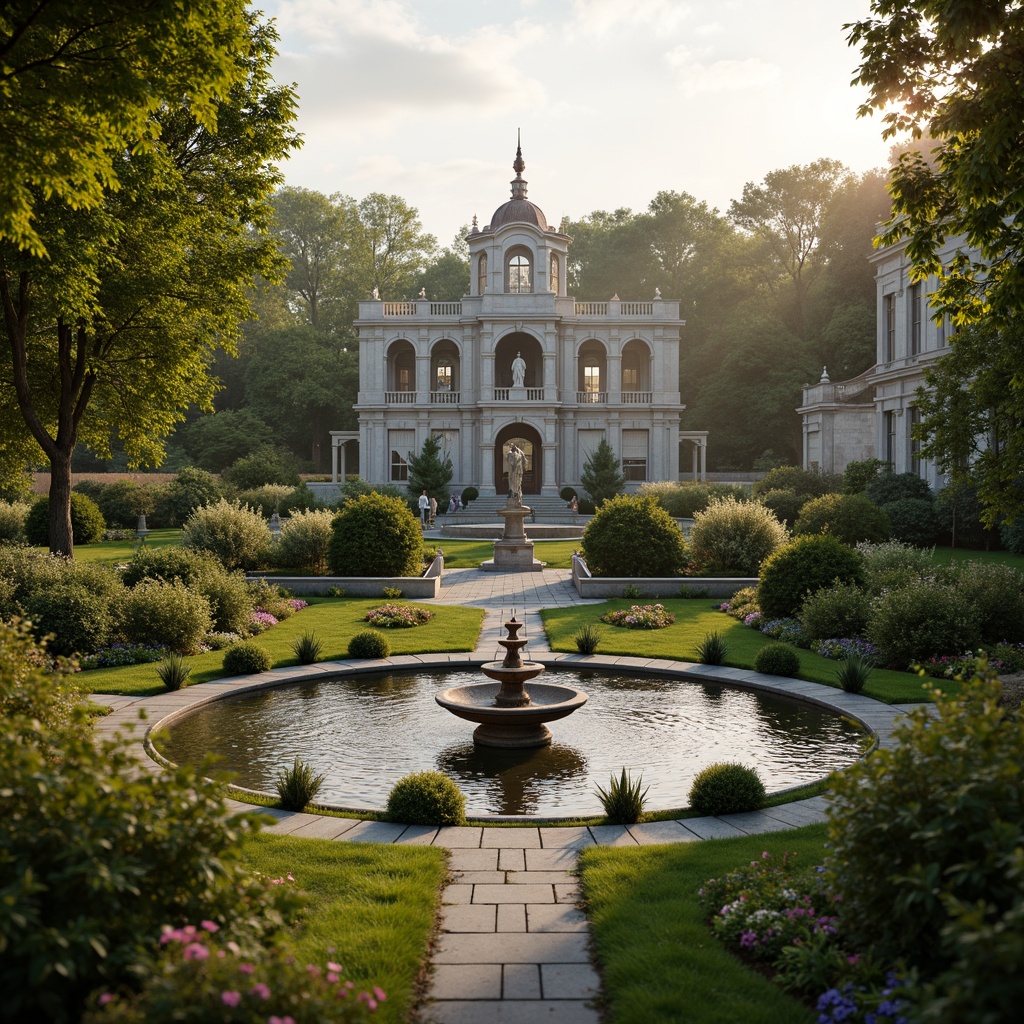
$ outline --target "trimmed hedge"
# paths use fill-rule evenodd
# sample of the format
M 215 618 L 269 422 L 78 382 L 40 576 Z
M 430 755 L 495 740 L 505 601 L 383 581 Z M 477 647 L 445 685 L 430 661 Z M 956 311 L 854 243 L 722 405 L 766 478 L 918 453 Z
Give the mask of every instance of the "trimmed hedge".
M 807 595 L 839 581 L 862 585 L 864 581 L 863 556 L 831 536 L 818 535 L 799 537 L 775 552 L 761 566 L 757 596 L 762 613 L 768 619 L 796 616 Z

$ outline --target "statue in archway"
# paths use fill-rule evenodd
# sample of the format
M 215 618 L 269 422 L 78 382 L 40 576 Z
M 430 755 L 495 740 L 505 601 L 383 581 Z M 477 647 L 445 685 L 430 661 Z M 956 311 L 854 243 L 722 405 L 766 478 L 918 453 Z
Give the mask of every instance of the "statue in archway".
M 506 457 L 508 465 L 508 476 L 510 496 L 509 505 L 522 504 L 522 491 L 523 477 L 525 469 L 526 455 L 516 444 L 510 443 L 506 451 Z
M 524 386 L 526 367 L 526 362 L 517 350 L 517 354 L 512 363 L 512 368 L 513 386 L 519 388 Z

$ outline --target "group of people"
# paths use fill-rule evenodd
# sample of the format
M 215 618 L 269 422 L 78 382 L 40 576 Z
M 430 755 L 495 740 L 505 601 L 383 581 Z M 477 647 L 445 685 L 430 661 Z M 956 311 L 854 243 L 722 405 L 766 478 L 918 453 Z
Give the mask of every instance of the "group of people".
M 418 500 L 418 505 L 421 521 L 421 525 L 423 529 L 433 526 L 438 509 L 438 503 L 436 498 L 429 495 L 424 488 Z M 457 512 L 464 507 L 459 496 L 453 494 L 450 498 L 447 509 L 448 514 Z

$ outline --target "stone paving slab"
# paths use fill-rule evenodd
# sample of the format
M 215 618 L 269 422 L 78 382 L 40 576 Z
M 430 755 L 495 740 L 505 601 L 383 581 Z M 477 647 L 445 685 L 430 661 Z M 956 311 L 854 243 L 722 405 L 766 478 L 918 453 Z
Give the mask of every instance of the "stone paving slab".
M 480 849 L 463 849 L 459 848 L 449 851 L 449 865 L 452 871 L 464 872 L 469 871 L 496 871 L 498 867 L 499 850 L 495 849 L 484 850 Z
M 492 932 L 496 931 L 497 920 L 496 905 L 484 905 L 462 904 L 445 906 L 441 910 L 440 925 L 442 930 L 455 933 L 476 932 Z
M 546 849 L 557 849 L 562 848 L 579 849 L 594 845 L 595 841 L 588 828 L 584 826 L 568 826 L 564 827 L 542 827 L 538 830 L 542 847 Z
M 490 1001 L 439 1002 L 425 1009 L 421 1018 L 423 1024 L 602 1024 L 598 1011 L 582 1000 L 503 1000 Z
M 482 841 L 480 845 L 484 848 L 513 848 L 518 849 L 541 848 L 541 842 L 538 828 L 490 828 L 483 831 Z
M 719 818 L 711 817 L 694 818 L 684 819 L 681 824 L 701 839 L 731 838 L 748 834 L 734 825 Z
M 291 836 L 314 838 L 321 838 L 331 840 L 339 838 L 359 824 L 355 819 L 346 819 L 327 816 L 310 816 L 314 819 L 290 831 Z
M 500 870 L 507 871 L 526 871 L 526 853 L 525 849 L 500 848 L 499 852 L 499 858 L 498 865 Z
M 540 964 L 503 964 L 502 998 L 508 1000 L 521 1000 L 526 999 L 537 1000 L 541 999 L 541 968 Z
M 598 975 L 591 964 L 561 963 L 541 963 L 540 969 L 544 999 L 592 999 L 598 994 L 600 986 Z
M 688 831 L 679 821 L 662 821 L 658 822 L 641 823 L 629 826 L 629 832 L 639 845 L 648 845 L 697 841 L 698 837 L 695 833 Z
M 437 1000 L 455 999 L 464 1000 L 497 1000 L 502 998 L 502 964 L 444 964 L 436 967 L 431 978 L 429 992 L 430 998 Z
M 463 884 L 470 885 L 482 885 L 486 884 L 499 885 L 506 883 L 506 876 L 505 872 L 497 870 L 491 871 L 464 871 L 454 872 L 457 881 Z
M 525 869 L 531 871 L 558 870 L 574 870 L 578 862 L 578 852 L 576 848 L 566 847 L 568 848 L 539 849 L 524 850 Z
M 515 903 L 497 905 L 497 922 L 496 931 L 503 933 L 525 932 L 528 930 L 527 905 Z
M 439 964 L 571 963 L 590 963 L 586 934 L 581 933 L 461 934 L 443 933 L 439 936 L 433 962 Z
M 442 905 L 454 905 L 469 904 L 472 902 L 473 890 L 474 886 L 461 884 L 455 882 L 446 886 L 442 893 Z
M 531 932 L 584 932 L 588 929 L 586 915 L 577 907 L 565 904 L 531 904 L 526 906 L 527 929 Z
M 431 826 L 412 825 L 407 827 L 401 835 L 395 842 L 402 845 L 433 845 L 436 836 L 438 832 L 438 828 Z
M 597 845 L 606 846 L 634 846 L 638 843 L 624 826 L 612 825 L 602 825 L 600 826 L 591 826 L 590 831 Z
M 344 841 L 374 843 L 394 843 L 405 830 L 406 826 L 394 823 L 374 821 L 360 821 L 342 837 Z
M 557 903 L 578 903 L 580 899 L 580 890 L 577 882 L 572 884 L 557 884 L 554 886 L 555 894 L 555 899 Z
M 450 826 L 440 828 L 433 844 L 451 849 L 480 848 L 483 828 L 479 826 Z
M 574 875 L 571 871 L 563 870 L 553 870 L 549 871 L 508 871 L 505 880 L 507 884 L 514 885 L 541 884 L 574 884 L 576 880 Z
M 503 882 L 499 884 L 474 884 L 473 903 L 555 903 L 555 893 L 553 885 L 507 885 Z
M 784 822 L 759 811 L 724 815 L 723 820 L 735 826 L 748 835 L 752 835 L 788 829 L 792 827 Z

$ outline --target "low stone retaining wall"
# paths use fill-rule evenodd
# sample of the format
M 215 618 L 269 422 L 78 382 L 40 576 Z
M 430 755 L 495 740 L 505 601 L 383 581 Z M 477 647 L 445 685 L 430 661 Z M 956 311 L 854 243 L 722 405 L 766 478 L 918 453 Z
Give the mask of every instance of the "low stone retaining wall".
M 345 596 L 371 597 L 380 598 L 384 588 L 400 589 L 404 599 L 434 599 L 439 598 L 444 565 L 443 557 L 439 555 L 432 562 L 422 577 L 341 577 L 313 576 L 291 577 L 254 575 L 249 578 L 265 578 L 269 583 L 283 586 L 298 596 L 325 595 L 331 587 L 338 587 L 344 590 Z
M 572 578 L 575 589 L 581 598 L 622 598 L 627 586 L 642 597 L 659 598 L 671 598 L 683 596 L 686 591 L 693 597 L 730 598 L 738 589 L 757 586 L 758 578 L 696 577 L 645 578 L 615 577 L 593 577 L 583 559 L 577 555 L 572 556 Z

